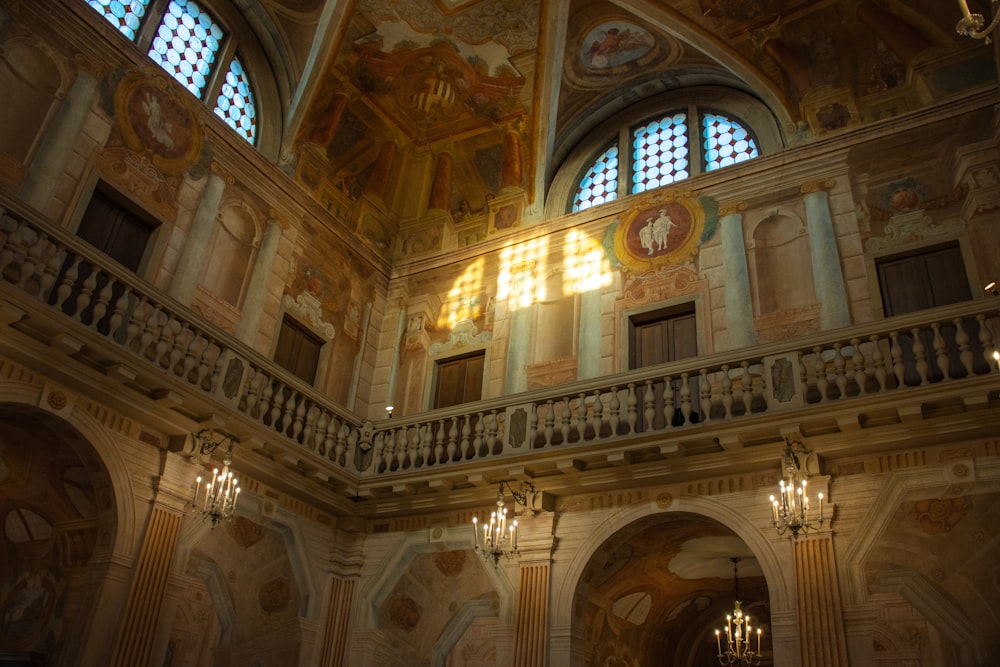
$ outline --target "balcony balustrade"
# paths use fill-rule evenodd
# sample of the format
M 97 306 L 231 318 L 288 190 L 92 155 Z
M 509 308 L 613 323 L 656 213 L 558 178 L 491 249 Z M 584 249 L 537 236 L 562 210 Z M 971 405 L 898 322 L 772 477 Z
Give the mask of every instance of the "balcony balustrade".
M 53 362 L 77 364 L 77 375 L 87 369 L 108 375 L 126 373 L 128 391 L 156 406 L 158 396 L 174 396 L 162 423 L 169 426 L 171 414 L 195 422 L 204 414 L 230 414 L 226 427 L 276 461 L 339 490 L 408 488 L 401 480 L 463 475 L 483 467 L 509 471 L 532 460 L 557 472 L 621 462 L 714 453 L 743 446 L 740 435 L 768 423 L 800 423 L 825 410 L 845 419 L 869 423 L 898 421 L 900 406 L 959 403 L 962 410 L 988 404 L 997 394 L 994 330 L 1000 300 L 992 297 L 763 346 L 722 352 L 598 379 L 371 423 L 334 404 L 312 388 L 57 226 L 10 201 L 0 200 L 0 310 L 7 325 L 47 346 L 71 336 L 73 362 Z M 76 391 L 98 391 L 81 379 Z M 909 391 L 913 401 L 899 400 Z

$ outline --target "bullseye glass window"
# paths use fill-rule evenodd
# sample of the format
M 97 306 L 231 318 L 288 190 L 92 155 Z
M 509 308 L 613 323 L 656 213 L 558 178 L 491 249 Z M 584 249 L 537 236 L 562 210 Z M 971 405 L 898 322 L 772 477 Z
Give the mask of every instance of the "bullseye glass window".
M 748 160 L 759 156 L 756 141 L 747 129 L 735 120 L 713 113 L 704 113 L 702 117 L 702 131 L 705 166 L 705 171 L 710 171 Z
M 140 27 L 150 0 L 89 0 L 89 5 L 104 15 L 106 19 L 131 41 L 135 41 L 137 33 Z
M 631 192 L 635 194 L 673 183 L 686 178 L 690 175 L 687 118 L 686 113 L 678 112 L 633 128 L 632 135 L 632 179 Z
M 214 61 L 224 35 L 222 28 L 198 5 L 190 0 L 170 0 L 162 21 L 153 40 L 148 55 L 191 92 L 200 98 L 210 75 Z
M 572 208 L 574 212 L 586 209 L 596 205 L 614 200 L 617 196 L 618 172 L 618 146 L 614 145 L 605 150 L 589 169 L 579 184 Z
M 218 97 L 215 113 L 252 144 L 256 135 L 256 114 L 253 96 L 246 72 L 238 58 L 234 57 L 227 72 Z

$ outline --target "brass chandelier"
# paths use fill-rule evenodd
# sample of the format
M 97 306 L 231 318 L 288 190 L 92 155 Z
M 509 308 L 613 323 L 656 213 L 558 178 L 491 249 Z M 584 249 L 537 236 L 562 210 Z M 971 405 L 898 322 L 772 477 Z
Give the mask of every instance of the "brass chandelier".
M 512 559 L 518 552 L 518 521 L 514 517 L 517 506 L 527 507 L 528 494 L 536 491 L 530 482 L 522 482 L 517 489 L 513 488 L 508 481 L 502 480 L 499 484 L 496 509 L 491 512 L 488 523 L 484 520 L 480 531 L 478 516 L 472 518 L 475 551 L 496 567 L 502 557 Z M 514 500 L 514 507 L 508 516 L 508 509 L 504 501 L 504 492 L 505 486 Z
M 717 644 L 717 658 L 720 664 L 747 667 L 760 664 L 761 658 L 761 644 L 762 628 L 752 628 L 750 616 L 743 611 L 738 588 L 738 565 L 741 559 L 734 556 L 731 560 L 734 570 L 734 588 L 735 598 L 733 612 L 726 615 L 726 625 L 724 630 L 714 630 Z M 752 638 L 756 633 L 756 652 L 754 648 Z M 725 644 L 722 639 L 723 631 L 725 635 Z
M 792 441 L 786 440 L 786 449 L 782 459 L 783 477 L 780 481 L 778 497 L 771 495 L 773 526 L 780 536 L 790 530 L 793 538 L 823 526 L 824 521 L 823 492 L 818 493 L 818 522 L 814 522 L 816 513 L 811 507 L 807 489 L 808 475 L 804 462 L 809 453 L 798 442 L 794 448 Z
M 192 505 L 193 511 L 200 511 L 203 519 L 210 519 L 212 529 L 221 521 L 231 521 L 241 489 L 231 467 L 234 438 L 228 435 L 219 435 L 209 429 L 204 429 L 195 434 L 195 440 L 199 445 L 200 454 L 209 456 L 221 445 L 227 445 L 222 468 L 214 468 L 210 479 L 202 487 L 203 477 L 199 475 L 196 480 L 195 490 Z M 200 493 L 204 487 L 204 496 Z

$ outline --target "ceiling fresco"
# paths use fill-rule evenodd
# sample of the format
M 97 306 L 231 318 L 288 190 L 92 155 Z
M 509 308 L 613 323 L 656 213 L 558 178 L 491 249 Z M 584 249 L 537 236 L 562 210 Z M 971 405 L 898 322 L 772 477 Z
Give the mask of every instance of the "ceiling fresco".
M 673 92 L 714 88 L 748 94 L 766 104 L 781 130 L 783 143 L 790 147 L 917 109 L 942 96 L 959 94 L 987 80 L 993 71 L 991 51 L 981 43 L 955 34 L 957 11 L 952 4 L 926 0 L 899 2 L 673 0 L 669 2 L 570 0 L 557 10 L 539 0 L 360 0 L 344 19 L 326 64 L 303 95 L 292 161 L 296 179 L 332 212 L 344 218 L 391 259 L 438 250 L 452 237 L 460 247 L 539 220 L 546 186 L 573 149 L 618 112 L 638 104 L 667 105 Z M 284 1 L 273 9 L 305 17 L 314 5 Z M 495 214 L 505 205 L 524 212 L 498 219 Z

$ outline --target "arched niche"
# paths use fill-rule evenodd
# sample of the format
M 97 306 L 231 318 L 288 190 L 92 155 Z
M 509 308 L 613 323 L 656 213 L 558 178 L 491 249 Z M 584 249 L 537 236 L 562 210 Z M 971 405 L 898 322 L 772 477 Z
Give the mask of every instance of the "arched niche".
M 87 620 L 98 615 L 98 602 L 108 561 L 113 557 L 120 519 L 112 475 L 101 454 L 73 424 L 45 409 L 17 402 L 1 402 L 10 398 L 11 387 L 0 387 L 0 655 L 35 653 L 45 656 L 46 664 L 63 664 L 58 661 L 79 655 L 89 633 L 96 631 Z M 53 390 L 42 401 L 62 405 L 67 397 Z
M 64 71 L 60 60 L 45 46 L 26 37 L 14 36 L 0 44 L 0 90 L 4 90 L 5 102 L 0 107 L 0 127 L 18 129 L 14 132 L 0 133 L 0 176 L 13 183 L 20 183 L 39 146 L 44 134 L 69 86 L 70 76 Z

